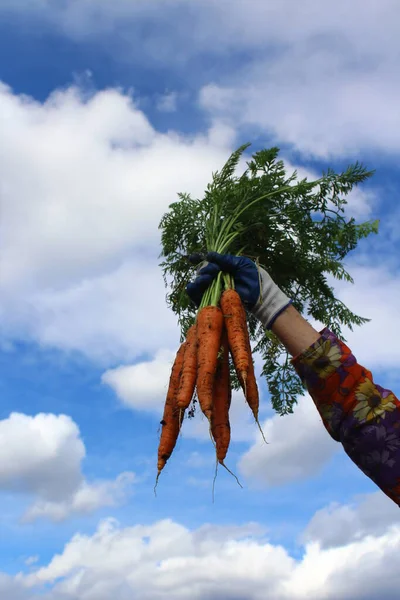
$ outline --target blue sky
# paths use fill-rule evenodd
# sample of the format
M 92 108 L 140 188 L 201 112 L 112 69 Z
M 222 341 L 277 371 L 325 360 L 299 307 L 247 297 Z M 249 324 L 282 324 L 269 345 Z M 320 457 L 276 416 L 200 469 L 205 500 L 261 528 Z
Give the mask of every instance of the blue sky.
M 206 425 L 199 415 L 188 424 L 160 481 L 157 499 L 153 495 L 158 428 L 169 369 L 179 336 L 174 317 L 166 307 L 159 263 L 159 219 L 180 190 L 201 194 L 211 175 L 240 143 L 251 140 L 254 149 L 277 144 L 289 168 L 312 174 L 361 160 L 377 174 L 350 199 L 349 212 L 359 220 L 381 218 L 381 233 L 361 243 L 347 263 L 356 285 L 337 285 L 337 294 L 350 307 L 373 321 L 345 337 L 360 362 L 372 370 L 376 381 L 399 395 L 400 274 L 398 224 L 400 127 L 398 62 L 400 47 L 397 31 L 400 9 L 392 0 L 347 3 L 337 0 L 334 9 L 314 0 L 261 3 L 256 0 L 226 2 L 113 0 L 102 2 L 0 0 L 0 191 L 2 203 L 0 333 L 0 446 L 3 459 L 0 468 L 0 593 L 8 599 L 89 600 L 166 597 L 209 599 L 322 598 L 373 600 L 382 594 L 380 586 L 388 561 L 394 561 L 400 547 L 399 511 L 352 463 L 324 429 L 309 396 L 302 397 L 294 414 L 281 419 L 272 412 L 265 382 L 261 381 L 263 423 L 270 445 L 263 447 L 240 395 L 234 397 L 229 465 L 245 485 L 241 490 L 227 472 L 219 471 L 214 505 L 211 498 L 214 459 Z M 396 574 L 385 589 L 386 598 L 394 599 L 400 582 Z

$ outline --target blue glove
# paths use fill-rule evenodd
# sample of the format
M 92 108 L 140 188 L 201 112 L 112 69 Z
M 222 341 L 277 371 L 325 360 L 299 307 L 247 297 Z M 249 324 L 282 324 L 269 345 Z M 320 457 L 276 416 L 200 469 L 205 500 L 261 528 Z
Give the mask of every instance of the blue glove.
M 210 262 L 203 267 L 198 269 L 196 278 L 193 282 L 189 283 L 186 287 L 186 291 L 189 296 L 196 305 L 196 306 L 200 306 L 203 295 L 208 288 L 221 270 L 218 265 Z
M 246 308 L 256 316 L 267 329 L 271 328 L 275 320 L 292 302 L 274 282 L 268 273 L 262 268 L 258 268 L 254 262 L 248 258 L 235 256 L 227 254 L 223 255 L 211 251 L 206 257 L 208 264 L 199 270 L 195 281 L 187 285 L 186 290 L 190 298 L 199 306 L 204 293 L 221 271 L 233 275 L 235 288 Z
M 240 257 L 227 254 L 223 255 L 213 252 L 209 252 L 206 257 L 208 264 L 199 270 L 195 281 L 187 285 L 186 290 L 190 298 L 199 306 L 204 293 L 216 277 L 220 271 L 231 274 L 234 279 L 236 289 L 246 307 L 250 309 L 254 307 L 259 299 L 260 295 L 260 280 L 258 270 L 256 264 L 248 258 L 240 256 Z

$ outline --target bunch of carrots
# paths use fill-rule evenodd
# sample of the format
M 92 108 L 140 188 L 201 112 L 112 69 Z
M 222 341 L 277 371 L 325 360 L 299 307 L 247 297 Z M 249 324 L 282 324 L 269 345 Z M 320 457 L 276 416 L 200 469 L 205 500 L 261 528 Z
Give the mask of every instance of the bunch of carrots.
M 186 411 L 196 392 L 200 407 L 209 422 L 210 434 L 216 449 L 216 467 L 219 463 L 229 471 L 224 463 L 230 443 L 230 433 L 229 411 L 231 402 L 230 355 L 246 400 L 263 435 L 258 419 L 259 405 L 259 395 L 256 381 L 245 308 L 238 293 L 234 290 L 234 280 L 229 273 L 220 273 L 204 294 L 193 326 L 188 329 L 185 340 L 179 348 L 172 369 L 162 422 L 162 428 L 158 452 L 158 469 L 156 485 L 161 472 L 172 453 L 176 444 Z M 239 239 L 254 223 L 245 216 L 256 203 L 266 202 L 275 195 L 294 191 L 291 185 L 281 186 L 250 200 L 246 194 L 235 196 L 235 203 L 229 203 L 229 186 L 241 156 L 248 146 L 248 143 L 232 154 L 220 173 L 214 173 L 212 184 L 207 187 L 203 210 L 196 209 L 196 216 L 202 224 L 192 237 L 198 239 L 197 248 L 191 248 L 183 244 L 179 248 L 187 254 L 178 254 L 188 259 L 193 264 L 197 264 L 196 255 L 201 260 L 210 252 L 223 254 L 234 250 L 235 255 L 241 255 L 246 247 L 240 248 Z M 181 197 L 181 201 L 170 206 L 172 213 L 166 215 L 162 223 L 164 245 L 169 237 L 169 228 L 177 225 L 180 219 L 186 218 L 185 207 L 188 199 Z M 198 247 L 202 248 L 203 255 L 190 253 L 198 251 Z M 269 219 L 275 218 L 277 214 L 270 214 Z M 176 209 L 183 206 L 182 211 Z
M 245 309 L 239 295 L 233 288 L 233 283 L 229 276 L 224 276 L 227 285 L 225 291 L 205 297 L 197 313 L 196 323 L 188 329 L 186 338 L 179 348 L 172 368 L 162 422 L 162 428 L 158 452 L 158 467 L 157 482 L 161 472 L 172 453 L 177 441 L 185 412 L 188 408 L 196 391 L 200 407 L 209 422 L 210 434 L 215 446 L 217 462 L 229 470 L 224 463 L 230 443 L 230 432 L 229 411 L 231 403 L 231 389 L 229 358 L 230 354 L 246 400 L 258 425 L 259 395 L 254 369 Z M 220 289 L 220 283 L 216 282 L 214 290 Z

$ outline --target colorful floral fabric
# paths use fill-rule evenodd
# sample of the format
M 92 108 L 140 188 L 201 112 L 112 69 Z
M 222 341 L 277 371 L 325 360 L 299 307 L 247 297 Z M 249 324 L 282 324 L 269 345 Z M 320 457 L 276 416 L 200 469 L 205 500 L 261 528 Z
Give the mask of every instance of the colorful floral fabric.
M 327 328 L 321 332 L 321 337 L 308 349 L 291 361 L 313 399 L 328 432 L 335 440 L 342 443 L 346 452 L 356 465 L 369 477 L 396 503 L 400 506 L 400 402 L 391 391 L 385 389 L 374 383 L 371 372 L 359 365 L 351 350 Z

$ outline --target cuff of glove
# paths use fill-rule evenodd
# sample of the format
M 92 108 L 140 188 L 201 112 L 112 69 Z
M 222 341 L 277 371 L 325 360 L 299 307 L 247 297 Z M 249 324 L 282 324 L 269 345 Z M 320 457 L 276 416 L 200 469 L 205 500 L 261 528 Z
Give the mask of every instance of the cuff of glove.
M 281 297 L 279 302 L 270 304 L 265 302 L 253 309 L 252 312 L 255 316 L 263 325 L 266 329 L 270 330 L 278 316 L 292 304 L 292 300 L 282 293 L 282 297 Z

